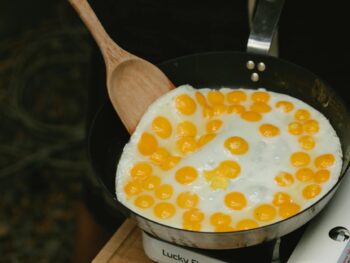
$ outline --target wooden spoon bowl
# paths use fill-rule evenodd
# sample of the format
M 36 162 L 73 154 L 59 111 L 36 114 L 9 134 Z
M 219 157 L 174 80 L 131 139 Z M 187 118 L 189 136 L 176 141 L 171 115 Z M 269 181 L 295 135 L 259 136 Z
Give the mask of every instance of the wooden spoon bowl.
M 175 87 L 161 70 L 152 64 L 124 50 L 113 41 L 106 32 L 89 4 L 86 0 L 68 0 L 75 9 L 82 20 L 96 41 L 102 53 L 106 65 L 107 81 L 107 86 L 108 94 L 114 108 L 130 134 L 134 131 L 139 121 L 149 105 L 162 95 Z

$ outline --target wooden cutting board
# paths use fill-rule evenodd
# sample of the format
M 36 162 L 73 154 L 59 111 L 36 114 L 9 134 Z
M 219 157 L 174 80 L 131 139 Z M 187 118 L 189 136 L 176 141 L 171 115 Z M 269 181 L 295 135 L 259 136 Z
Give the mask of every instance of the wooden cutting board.
M 141 230 L 137 227 L 135 222 L 131 219 L 127 219 L 101 250 L 92 262 L 95 263 L 150 263 L 152 262 L 145 254 L 142 243 L 142 235 Z

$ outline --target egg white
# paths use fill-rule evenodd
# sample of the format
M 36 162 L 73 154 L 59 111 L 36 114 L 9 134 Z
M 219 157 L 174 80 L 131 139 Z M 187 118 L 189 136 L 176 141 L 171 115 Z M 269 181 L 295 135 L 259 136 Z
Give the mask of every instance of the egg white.
M 294 200 L 304 209 L 313 204 L 329 191 L 337 181 L 342 168 L 342 154 L 339 138 L 327 119 L 319 112 L 300 100 L 287 95 L 268 91 L 271 96 L 269 104 L 274 106 L 277 101 L 286 100 L 294 103 L 294 109 L 286 114 L 274 108 L 271 112 L 265 113 L 260 121 L 250 122 L 244 120 L 237 114 L 229 114 L 218 117 L 223 120 L 223 124 L 216 138 L 194 153 L 187 156 L 178 163 L 175 168 L 168 171 L 164 171 L 153 165 L 153 173 L 161 177 L 163 183 L 172 184 L 175 193 L 166 201 L 176 205 L 176 197 L 179 192 L 190 191 L 197 193 L 200 198 L 198 208 L 202 210 L 206 216 L 202 226 L 202 231 L 212 231 L 213 229 L 209 222 L 209 215 L 219 211 L 231 214 L 234 222 L 244 218 L 253 218 L 252 211 L 255 206 L 262 203 L 271 203 L 274 193 L 286 190 L 274 183 L 274 177 L 281 171 L 285 171 L 295 175 L 297 169 L 290 164 L 289 158 L 293 152 L 302 151 L 298 142 L 298 136 L 293 136 L 287 131 L 288 123 L 293 121 L 295 111 L 300 108 L 307 109 L 311 114 L 312 118 L 319 122 L 320 131 L 313 136 L 316 142 L 316 146 L 312 151 L 308 151 L 312 160 L 319 155 L 329 152 L 335 156 L 335 164 L 330 168 L 331 178 L 322 184 L 322 193 L 310 200 L 306 200 L 300 195 L 301 189 L 297 184 L 287 189 Z M 188 94 L 194 98 L 194 94 L 197 90 L 188 85 L 183 85 L 167 93 L 157 100 L 148 108 L 129 141 L 125 146 L 117 167 L 116 180 L 116 193 L 118 201 L 133 211 L 149 219 L 178 228 L 182 228 L 182 209 L 177 207 L 177 213 L 171 218 L 162 220 L 154 216 L 152 208 L 148 209 L 140 209 L 133 204 L 135 197 L 128 197 L 123 190 L 126 183 L 130 178 L 130 171 L 134 164 L 140 161 L 148 161 L 148 157 L 142 156 L 137 149 L 137 145 L 142 133 L 146 131 L 152 133 L 151 124 L 154 118 L 159 115 L 167 117 L 173 125 L 173 135 L 167 140 L 157 137 L 158 145 L 175 151 L 175 124 L 185 120 L 193 122 L 197 127 L 198 134 L 204 134 L 207 120 L 203 121 L 202 113 L 198 104 L 196 112 L 188 117 L 178 113 L 174 105 L 175 98 L 179 95 L 184 93 Z M 203 175 L 203 170 L 212 170 L 223 160 L 236 160 L 241 167 L 241 173 L 237 178 L 229 180 L 228 189 L 212 189 Z M 249 151 L 243 155 L 233 155 L 223 146 L 226 139 L 232 136 L 239 136 L 245 139 L 249 144 Z M 245 194 L 248 202 L 246 207 L 240 211 L 234 211 L 226 206 L 223 201 L 226 194 L 232 191 L 238 191 Z M 197 169 L 199 176 L 194 183 L 187 185 L 178 184 L 174 176 L 176 169 L 184 166 L 191 166 Z M 264 123 L 272 124 L 280 128 L 280 135 L 272 138 L 264 138 L 259 133 L 259 126 Z M 242 89 L 248 96 L 257 90 Z M 248 100 L 242 104 L 247 107 L 252 103 Z M 220 90 L 225 93 L 233 89 L 223 88 Z M 206 95 L 209 89 L 201 89 L 202 94 Z M 147 193 L 154 195 L 152 190 Z M 266 224 L 260 221 L 260 225 Z

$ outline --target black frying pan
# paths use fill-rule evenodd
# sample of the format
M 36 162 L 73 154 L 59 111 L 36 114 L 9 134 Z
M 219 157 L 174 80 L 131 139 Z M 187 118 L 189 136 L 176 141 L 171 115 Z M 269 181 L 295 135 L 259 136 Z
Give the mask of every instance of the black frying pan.
M 118 202 L 115 195 L 115 177 L 117 163 L 123 147 L 129 139 L 129 135 L 118 118 L 110 103 L 106 103 L 97 114 L 90 130 L 89 139 L 89 151 L 92 164 L 104 190 L 106 197 L 114 204 L 114 208 L 134 217 L 140 228 L 154 236 L 181 245 L 193 247 L 212 249 L 227 249 L 254 245 L 280 237 L 293 231 L 302 226 L 320 212 L 333 196 L 348 169 L 350 157 L 350 118 L 344 103 L 324 81 L 309 71 L 301 67 L 283 60 L 268 56 L 254 54 L 234 52 L 220 52 L 191 55 L 179 58 L 158 65 L 176 86 L 183 84 L 190 84 L 196 88 L 219 88 L 223 86 L 227 87 L 256 89 L 262 87 L 268 90 L 286 94 L 298 98 L 314 107 L 327 117 L 336 131 L 340 139 L 344 156 L 342 172 L 338 182 L 331 190 L 312 206 L 287 219 L 265 226 L 249 230 L 223 233 L 205 232 L 196 232 L 174 228 L 152 221 L 130 211 Z M 259 73 L 259 81 L 251 81 L 252 70 L 246 67 L 247 61 L 262 62 L 266 65 L 266 70 Z

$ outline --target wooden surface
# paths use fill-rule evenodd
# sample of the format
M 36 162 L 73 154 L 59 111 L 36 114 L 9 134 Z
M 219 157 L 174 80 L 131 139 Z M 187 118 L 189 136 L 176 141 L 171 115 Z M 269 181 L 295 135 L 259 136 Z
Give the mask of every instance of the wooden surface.
M 152 262 L 145 254 L 142 244 L 142 237 L 141 230 L 136 226 L 135 222 L 131 219 L 127 219 L 123 224 L 107 243 L 98 254 L 93 261 L 93 263 L 148 263 Z

